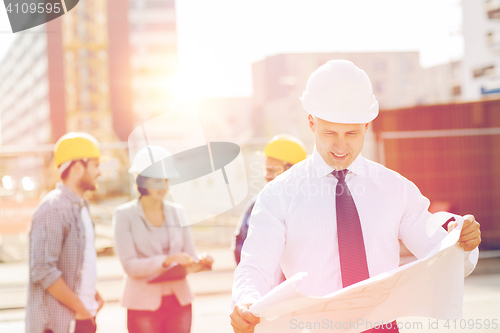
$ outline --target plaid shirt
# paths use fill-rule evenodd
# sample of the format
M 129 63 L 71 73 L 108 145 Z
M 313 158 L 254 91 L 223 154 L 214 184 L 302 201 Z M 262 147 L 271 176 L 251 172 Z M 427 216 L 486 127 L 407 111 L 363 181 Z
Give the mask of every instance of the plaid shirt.
M 58 183 L 55 189 L 46 195 L 34 213 L 30 234 L 29 249 L 29 263 L 30 269 L 28 299 L 26 310 L 26 333 L 41 333 L 50 328 L 54 333 L 69 333 L 70 323 L 74 318 L 74 311 L 63 305 L 46 290 L 61 277 L 72 291 L 78 295 L 81 281 L 81 273 L 84 256 L 85 242 L 85 230 L 81 215 L 81 209 L 89 204 L 86 200 L 81 198 L 61 183 Z

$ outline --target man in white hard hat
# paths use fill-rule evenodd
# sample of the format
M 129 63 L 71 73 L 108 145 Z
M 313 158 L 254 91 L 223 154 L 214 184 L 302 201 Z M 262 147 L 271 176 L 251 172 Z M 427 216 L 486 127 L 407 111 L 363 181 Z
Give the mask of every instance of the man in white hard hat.
M 92 333 L 96 332 L 95 317 L 103 305 L 103 301 L 96 289 L 97 278 L 93 223 L 89 211 L 89 203 L 84 197 L 85 191 L 94 191 L 97 187 L 96 180 L 100 175 L 99 164 L 100 152 L 97 140 L 87 133 L 68 133 L 59 139 L 55 146 L 54 157 L 62 182 L 58 183 L 55 189 L 48 193 L 34 212 L 30 233 L 29 252 L 29 263 L 30 269 L 28 299 L 26 310 L 26 333 Z
M 312 156 L 294 166 L 290 170 L 266 185 L 256 202 L 250 220 L 249 234 L 243 248 L 241 261 L 235 272 L 233 291 L 234 310 L 231 315 L 231 324 L 236 333 L 253 332 L 260 319 L 248 311 L 250 305 L 270 291 L 273 272 L 279 264 L 287 278 L 299 272 L 307 272 L 308 276 L 300 286 L 303 293 L 313 296 L 324 296 L 355 283 L 398 267 L 399 263 L 399 238 L 418 259 L 424 257 L 447 235 L 444 229 L 438 230 L 432 238 L 427 237 L 425 228 L 429 213 L 429 200 L 423 196 L 414 184 L 399 174 L 364 158 L 360 154 L 369 124 L 378 114 L 378 104 L 367 75 L 352 63 L 344 60 L 332 60 L 317 69 L 310 77 L 301 100 L 308 115 L 309 126 L 314 134 L 316 146 Z M 465 252 L 465 276 L 471 273 L 477 261 L 480 238 L 479 225 L 472 215 L 467 215 L 459 241 Z M 370 330 L 370 332 L 389 331 L 398 332 L 397 324 L 393 322 L 386 326 Z

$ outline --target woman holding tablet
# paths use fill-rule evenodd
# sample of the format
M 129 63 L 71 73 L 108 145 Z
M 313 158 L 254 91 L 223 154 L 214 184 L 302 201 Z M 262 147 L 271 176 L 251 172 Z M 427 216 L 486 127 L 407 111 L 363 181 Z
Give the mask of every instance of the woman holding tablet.
M 185 210 L 180 205 L 164 200 L 168 190 L 168 179 L 178 178 L 179 174 L 175 168 L 169 152 L 158 146 L 149 146 L 137 152 L 134 158 L 132 169 L 135 173 L 135 177 L 140 197 L 117 208 L 113 220 L 113 225 L 116 251 L 126 274 L 126 278 L 122 304 L 127 310 L 127 326 L 130 333 L 161 333 L 165 332 L 182 333 L 190 333 L 192 312 L 191 307 L 193 296 L 185 276 L 169 277 L 166 271 L 173 266 L 180 265 L 192 272 L 198 270 L 202 267 L 210 268 L 213 261 L 211 257 L 204 254 L 197 258 L 191 233 Z M 163 164 L 161 168 L 155 168 L 150 161 L 152 157 Z M 159 274 L 167 278 L 158 279 Z

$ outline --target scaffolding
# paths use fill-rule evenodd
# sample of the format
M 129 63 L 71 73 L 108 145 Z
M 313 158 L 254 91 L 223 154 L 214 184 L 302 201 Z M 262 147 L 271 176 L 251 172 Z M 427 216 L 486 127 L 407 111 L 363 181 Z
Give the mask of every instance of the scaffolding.
M 66 119 L 67 131 L 84 131 L 93 135 L 101 142 L 109 142 L 118 141 L 112 126 L 112 115 L 110 107 L 109 85 L 108 42 L 106 8 L 106 1 L 98 0 L 88 0 L 81 3 L 63 17 L 62 22 L 65 78 L 66 90 L 66 106 L 67 110 Z
M 62 38 L 64 57 L 64 71 L 66 91 L 65 95 L 66 105 L 66 132 L 82 131 L 92 134 L 100 143 L 111 143 L 120 141 L 113 128 L 113 116 L 110 101 L 110 83 L 109 74 L 107 1 L 97 0 L 86 0 L 78 4 L 62 18 Z M 127 177 L 127 171 L 123 168 L 129 165 L 128 155 L 125 146 L 124 149 L 114 149 L 111 157 L 119 160 L 121 178 Z

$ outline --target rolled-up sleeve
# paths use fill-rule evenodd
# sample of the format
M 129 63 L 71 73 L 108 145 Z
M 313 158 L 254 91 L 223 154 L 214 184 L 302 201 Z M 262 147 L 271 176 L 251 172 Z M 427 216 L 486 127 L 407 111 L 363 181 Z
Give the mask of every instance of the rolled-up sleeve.
M 116 210 L 112 221 L 114 234 L 115 246 L 118 256 L 127 275 L 134 278 L 143 278 L 151 276 L 160 272 L 163 270 L 163 263 L 168 255 L 163 254 L 140 258 L 135 248 L 133 236 L 130 227 L 131 221 L 124 211 Z
M 432 216 L 428 210 L 430 202 L 427 198 L 423 196 L 415 184 L 410 181 L 403 179 L 402 201 L 404 205 L 404 209 L 400 227 L 399 236 L 407 248 L 419 259 L 424 258 L 447 234 L 444 229 L 438 229 L 434 235 L 430 238 L 426 233 L 426 226 L 427 220 Z
M 47 209 L 34 217 L 32 223 L 30 239 L 30 278 L 32 283 L 41 285 L 43 289 L 47 289 L 61 277 L 62 273 L 59 269 L 58 266 L 65 233 L 64 219 L 56 209 Z
M 404 192 L 405 210 L 400 230 L 399 236 L 410 251 L 419 259 L 423 258 L 428 255 L 433 248 L 443 239 L 446 237 L 447 233 L 443 228 L 439 228 L 432 237 L 427 236 L 426 231 L 427 220 L 433 215 L 428 210 L 430 202 L 426 197 L 424 197 L 414 183 L 408 180 L 405 184 L 406 188 Z M 470 275 L 477 263 L 479 250 L 477 248 L 472 251 L 464 251 L 464 277 Z

